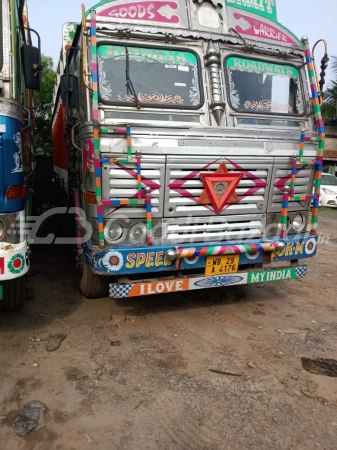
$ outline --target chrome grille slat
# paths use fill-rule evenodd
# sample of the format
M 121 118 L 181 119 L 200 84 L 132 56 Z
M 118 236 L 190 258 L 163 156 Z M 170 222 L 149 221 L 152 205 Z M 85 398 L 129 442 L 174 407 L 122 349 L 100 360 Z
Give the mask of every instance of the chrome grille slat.
M 113 198 L 134 198 L 137 194 L 137 189 L 110 189 L 109 191 L 110 195 L 108 196 L 112 199 Z M 160 192 L 157 188 L 157 190 L 153 190 L 151 194 L 153 200 L 159 197 L 160 196 Z
M 262 237 L 259 229 L 252 229 L 248 231 L 242 231 L 237 233 L 231 232 L 225 233 L 227 232 L 220 233 L 204 234 L 202 239 L 200 234 L 189 234 L 184 237 L 177 235 L 173 234 L 169 234 L 168 237 L 169 242 L 177 243 L 192 242 L 190 243 L 197 242 L 207 242 L 235 240 L 240 240 L 238 241 L 258 238 Z
M 263 237 L 263 231 L 265 227 L 266 220 L 264 215 L 248 215 L 242 214 L 241 216 L 217 217 L 206 218 L 202 217 L 192 217 L 177 219 L 167 219 L 166 238 L 168 242 L 176 243 L 211 242 L 235 240 L 257 239 Z
M 218 224 L 200 224 L 181 226 L 183 225 L 170 225 L 169 228 L 170 232 L 180 232 L 182 228 L 185 232 L 187 232 L 191 231 L 201 233 L 207 231 L 221 231 L 229 229 L 233 229 L 234 226 L 235 228 L 235 223 L 230 224 L 226 223 L 220 223 Z M 253 227 L 258 227 L 262 226 L 260 221 L 252 221 L 246 223 Z M 242 225 L 239 221 L 238 224 Z
M 199 197 L 201 195 L 205 188 L 203 187 L 204 188 L 194 189 L 188 189 L 188 191 L 191 195 L 193 198 L 193 196 L 197 196 Z M 265 188 L 261 188 L 258 192 L 254 193 L 252 193 L 252 196 L 257 196 L 259 195 L 263 199 L 266 192 Z M 247 189 L 248 188 L 236 188 L 236 193 L 239 197 L 242 196 L 246 193 Z M 170 197 L 179 196 L 179 194 L 172 190 L 170 190 L 169 193 Z M 240 185 L 241 187 L 241 182 Z
M 249 208 L 247 208 L 247 204 L 242 205 L 238 204 L 234 205 L 230 205 L 224 212 L 223 214 L 232 215 L 230 214 L 239 215 L 247 213 L 247 210 L 254 209 L 254 210 L 258 210 L 258 206 L 256 203 L 252 203 Z M 201 205 L 193 206 L 189 207 L 189 213 L 193 216 L 202 215 L 204 210 L 203 206 Z M 180 206 L 176 207 L 177 216 L 183 216 L 183 213 L 186 212 L 186 205 L 185 205 L 181 207 Z M 209 213 L 210 211 L 209 217 L 214 217 L 211 215 L 212 211 L 210 208 Z
M 142 170 L 142 175 L 148 178 L 151 177 L 151 179 L 156 178 L 160 178 L 160 170 L 157 169 L 147 170 L 144 168 Z M 114 169 L 110 168 L 109 171 L 111 177 L 113 177 L 113 179 L 121 177 L 120 176 L 121 170 L 124 170 L 122 169 Z M 134 169 L 136 168 L 129 164 L 124 166 Z M 146 164 L 144 164 L 144 167 L 146 167 Z
M 182 204 L 187 206 L 192 205 L 193 207 L 197 203 L 193 200 L 187 197 L 182 198 L 180 197 L 173 197 L 174 199 L 174 203 L 177 205 Z M 255 195 L 256 196 L 251 196 L 245 199 L 245 204 L 255 203 L 255 202 L 259 201 L 263 202 L 264 198 L 265 197 L 261 196 Z M 226 210 L 233 206 L 237 207 L 241 206 L 239 203 L 237 204 L 233 204 L 224 209 L 224 211 L 228 211 Z M 198 206 L 205 207 L 202 205 L 197 205 Z
M 218 167 L 219 163 L 214 167 L 213 167 L 206 169 L 202 169 L 202 167 L 198 168 L 193 164 L 190 165 L 194 168 L 186 171 L 176 170 L 171 171 L 171 177 L 174 178 L 183 178 L 191 172 L 191 171 L 196 170 L 200 171 L 200 173 L 214 173 Z M 266 178 L 268 174 L 268 171 L 253 170 L 255 171 L 253 172 L 256 177 L 262 178 Z M 231 171 L 230 169 L 229 172 L 237 172 L 240 170 L 233 167 Z M 249 179 L 249 175 L 247 178 Z
M 289 168 L 285 169 L 277 169 L 277 177 L 281 178 L 282 177 L 288 177 L 290 173 L 289 170 L 291 171 L 291 167 L 289 164 Z M 306 169 L 300 171 L 297 176 L 300 178 L 304 177 L 305 176 L 310 177 L 311 171 L 310 169 Z

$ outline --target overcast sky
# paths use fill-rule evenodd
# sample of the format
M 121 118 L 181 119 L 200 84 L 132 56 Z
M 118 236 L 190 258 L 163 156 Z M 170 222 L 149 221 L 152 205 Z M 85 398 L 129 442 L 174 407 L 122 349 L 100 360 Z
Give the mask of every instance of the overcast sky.
M 300 38 L 304 35 L 308 35 L 312 46 L 318 39 L 323 38 L 327 40 L 329 45 L 329 55 L 337 55 L 337 0 L 277 0 L 278 10 L 278 20 Z M 43 53 L 52 57 L 57 65 L 62 44 L 61 40 L 62 36 L 62 27 L 65 22 L 79 22 L 81 19 L 81 0 L 58 0 L 54 1 L 46 0 L 28 0 L 29 10 L 30 26 L 38 31 L 41 35 Z M 96 4 L 99 0 L 85 0 L 84 2 L 87 9 Z M 323 52 L 317 51 L 316 59 L 320 61 Z

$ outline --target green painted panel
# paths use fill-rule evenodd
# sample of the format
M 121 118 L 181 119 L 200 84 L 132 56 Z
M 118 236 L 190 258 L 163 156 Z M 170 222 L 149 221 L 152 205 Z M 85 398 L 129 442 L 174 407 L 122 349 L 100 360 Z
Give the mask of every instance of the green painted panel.
M 242 10 L 256 14 L 272 21 L 277 22 L 277 15 L 276 0 L 225 0 L 227 6 L 230 6 Z
M 144 61 L 148 60 L 152 60 L 160 62 L 174 63 L 179 64 L 197 64 L 197 57 L 193 53 L 187 52 L 177 51 L 171 50 L 155 49 L 135 47 L 128 47 L 128 51 L 131 58 L 135 58 L 140 59 Z M 126 50 L 124 46 L 104 45 L 100 45 L 98 48 L 98 56 L 114 58 L 126 57 Z
M 86 12 L 86 16 L 89 16 L 91 11 L 91 10 L 95 10 L 99 7 L 109 3 L 113 3 L 114 0 L 103 0 L 97 3 L 88 10 Z
M 227 61 L 227 67 L 237 70 L 258 73 L 264 73 L 283 76 L 299 78 L 299 73 L 297 69 L 293 66 L 283 65 L 265 62 L 254 60 L 247 59 L 234 57 L 230 57 Z
M 294 268 L 283 268 L 285 269 L 274 270 L 270 270 L 255 272 L 249 272 L 248 275 L 247 283 L 250 284 L 264 282 L 285 280 L 302 278 L 306 272 L 300 273 Z

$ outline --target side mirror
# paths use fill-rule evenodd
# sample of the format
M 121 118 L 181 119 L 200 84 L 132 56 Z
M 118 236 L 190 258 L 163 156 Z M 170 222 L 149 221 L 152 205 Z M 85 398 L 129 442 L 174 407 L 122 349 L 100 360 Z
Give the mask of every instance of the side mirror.
M 73 108 L 77 108 L 79 103 L 79 97 L 78 80 L 77 76 L 69 74 L 61 76 L 60 84 L 61 96 L 62 102 L 65 107 Z
M 25 44 L 21 48 L 21 52 L 23 65 L 23 69 L 26 88 L 30 90 L 39 91 L 41 87 L 41 81 L 42 77 L 41 72 L 42 68 L 40 64 L 41 58 L 40 50 L 38 48 Z

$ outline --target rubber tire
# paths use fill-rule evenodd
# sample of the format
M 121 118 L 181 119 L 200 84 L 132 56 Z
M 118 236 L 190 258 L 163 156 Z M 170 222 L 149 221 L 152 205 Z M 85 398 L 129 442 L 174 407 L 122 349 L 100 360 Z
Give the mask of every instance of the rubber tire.
M 0 301 L 0 311 L 2 312 L 21 311 L 24 305 L 26 298 L 26 274 L 24 276 L 3 282 L 3 300 Z
M 91 270 L 84 262 L 83 265 L 83 269 L 82 278 L 80 282 L 80 290 L 82 294 L 85 298 L 92 299 L 105 297 L 108 295 L 109 285 L 109 278 L 105 276 L 101 276 L 94 273 Z

